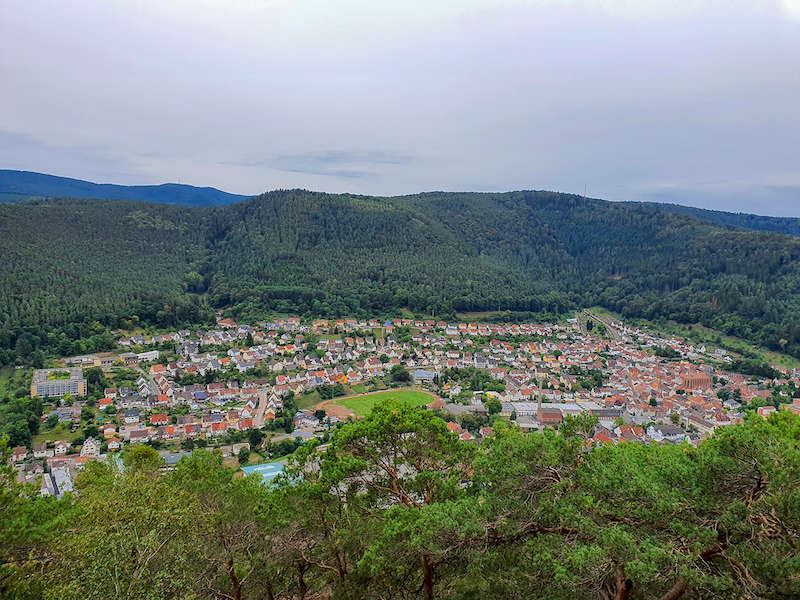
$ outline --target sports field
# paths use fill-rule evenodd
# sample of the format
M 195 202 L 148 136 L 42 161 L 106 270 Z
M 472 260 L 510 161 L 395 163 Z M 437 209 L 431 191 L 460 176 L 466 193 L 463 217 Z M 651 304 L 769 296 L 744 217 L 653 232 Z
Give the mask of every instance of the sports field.
M 351 411 L 357 416 L 363 416 L 370 413 L 376 404 L 389 400 L 393 400 L 402 402 L 414 407 L 427 405 L 435 399 L 434 395 L 427 392 L 411 390 L 388 390 L 390 391 L 379 392 L 345 398 L 337 399 L 333 403 L 343 406 Z

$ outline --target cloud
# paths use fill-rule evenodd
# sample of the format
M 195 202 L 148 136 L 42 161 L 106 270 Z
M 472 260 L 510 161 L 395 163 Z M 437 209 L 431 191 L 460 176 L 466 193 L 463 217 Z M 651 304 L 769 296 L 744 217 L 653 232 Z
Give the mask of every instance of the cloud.
M 638 0 L 410 0 L 393 4 L 371 0 L 203 0 L 142 0 L 135 2 L 28 0 L 0 3 L 0 79 L 10 91 L 0 94 L 1 166 L 120 183 L 183 182 L 245 194 L 267 189 L 303 187 L 322 191 L 390 195 L 432 190 L 548 189 L 622 200 L 656 197 L 737 210 L 800 215 L 792 190 L 800 180 L 796 157 L 800 134 L 796 100 L 800 95 L 800 41 L 795 0 Z M 709 177 L 721 183 L 717 189 L 702 182 Z
M 782 8 L 785 14 L 790 18 L 800 21 L 800 0 L 782 0 Z
M 0 130 L 0 168 L 37 171 L 57 175 L 110 183 L 129 183 L 140 182 L 145 178 L 128 159 L 118 155 L 111 149 L 96 145 L 65 145 L 53 144 L 30 135 L 12 131 Z
M 356 179 L 375 176 L 380 169 L 374 168 L 384 166 L 401 166 L 410 164 L 414 159 L 409 155 L 380 150 L 373 149 L 369 150 L 332 150 L 304 153 L 280 155 L 275 157 L 261 160 L 244 161 L 237 163 L 224 163 L 237 166 L 256 167 L 266 167 L 280 171 L 292 173 L 302 173 L 348 179 Z

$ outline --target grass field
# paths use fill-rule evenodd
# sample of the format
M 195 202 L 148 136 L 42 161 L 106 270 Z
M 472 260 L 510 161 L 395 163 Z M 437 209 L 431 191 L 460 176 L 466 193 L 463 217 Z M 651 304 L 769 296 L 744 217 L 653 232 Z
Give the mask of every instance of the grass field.
M 309 394 L 302 394 L 298 396 L 295 396 L 295 401 L 299 409 L 312 409 L 322 400 L 317 390 Z
M 407 390 L 400 390 L 398 391 L 392 391 L 378 392 L 366 395 L 340 399 L 335 403 L 341 405 L 352 411 L 358 416 L 368 415 L 377 404 L 389 400 L 393 400 L 405 403 L 414 407 L 427 405 L 434 400 L 434 396 L 427 392 Z
M 15 369 L 9 365 L 4 367 L 0 368 L 0 397 L 3 397 L 6 391 L 7 383 L 10 381 L 14 374 Z
M 305 393 L 295 397 L 298 408 L 303 409 L 313 409 L 318 403 L 328 399 L 321 396 L 317 390 L 307 394 Z M 345 396 L 352 396 L 369 392 L 368 391 L 368 387 L 362 383 L 350 386 L 345 386 Z
M 80 430 L 72 432 L 68 424 L 61 423 L 51 430 L 46 430 L 42 427 L 39 434 L 33 436 L 32 443 L 35 445 L 44 441 L 53 442 L 59 440 L 64 440 L 72 442 L 82 434 Z
M 15 395 L 21 388 L 27 396 L 29 390 L 30 382 L 31 370 L 27 368 L 23 369 L 18 369 L 11 366 L 5 366 L 0 369 L 0 399 Z

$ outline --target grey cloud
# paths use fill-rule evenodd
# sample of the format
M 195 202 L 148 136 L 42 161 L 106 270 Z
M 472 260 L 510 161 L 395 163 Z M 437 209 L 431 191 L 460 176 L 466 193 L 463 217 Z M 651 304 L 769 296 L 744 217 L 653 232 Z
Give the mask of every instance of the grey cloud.
M 777 1 L 691 2 L 608 0 L 599 3 L 546 0 L 409 0 L 399 3 L 377 3 L 366 0 L 249 2 L 142 0 L 132 3 L 85 0 L 79 3 L 30 0 L 0 3 L 0 79 L 11 92 L 0 94 L 0 128 L 19 135 L 0 140 L 0 166 L 117 183 L 158 183 L 174 180 L 246 194 L 259 190 L 298 187 L 334 192 L 392 195 L 431 190 L 549 189 L 617 200 L 671 201 L 723 209 L 798 216 L 800 125 L 797 109 L 800 85 L 800 21 Z
M 142 175 L 137 173 L 135 168 L 127 159 L 116 156 L 114 152 L 106 148 L 89 145 L 58 145 L 49 143 L 26 134 L 10 131 L 0 130 L 0 168 L 38 171 L 56 175 L 72 176 L 76 173 L 82 174 L 80 178 L 107 183 L 136 183 L 142 180 Z
M 302 173 L 349 179 L 356 179 L 375 176 L 380 166 L 400 166 L 410 164 L 414 159 L 409 155 L 373 149 L 374 150 L 332 150 L 315 152 L 281 155 L 271 158 L 234 163 L 228 162 L 224 164 L 251 167 L 264 167 L 292 173 Z

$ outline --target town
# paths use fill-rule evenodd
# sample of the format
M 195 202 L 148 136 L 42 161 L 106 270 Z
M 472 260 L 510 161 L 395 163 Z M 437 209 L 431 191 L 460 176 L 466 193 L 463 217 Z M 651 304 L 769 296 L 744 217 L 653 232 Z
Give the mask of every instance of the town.
M 362 416 L 365 403 L 405 393 L 418 405 L 438 412 L 464 443 L 477 443 L 490 434 L 496 419 L 509 419 L 526 433 L 556 427 L 572 416 L 590 415 L 592 428 L 586 444 L 699 442 L 718 428 L 741 422 L 747 408 L 763 416 L 780 409 L 800 413 L 800 370 L 749 363 L 723 349 L 694 344 L 682 338 L 655 333 L 583 311 L 559 324 L 451 322 L 403 318 L 389 321 L 344 319 L 306 322 L 294 317 L 248 325 L 218 316 L 215 328 L 143 335 L 119 335 L 117 351 L 64 358 L 56 365 L 32 373 L 30 395 L 45 402 L 39 432 L 29 446 L 15 446 L 10 457 L 20 480 L 41 485 L 41 493 L 59 496 L 72 490 L 75 473 L 89 460 L 119 459 L 119 451 L 130 444 L 148 444 L 159 450 L 168 468 L 196 448 L 217 447 L 229 463 L 260 472 L 259 465 L 285 456 L 311 437 L 326 440 L 341 422 Z M 273 476 L 279 469 L 263 469 Z

